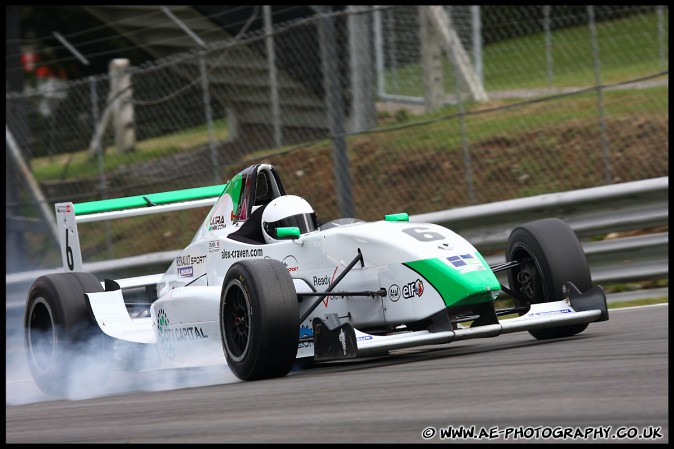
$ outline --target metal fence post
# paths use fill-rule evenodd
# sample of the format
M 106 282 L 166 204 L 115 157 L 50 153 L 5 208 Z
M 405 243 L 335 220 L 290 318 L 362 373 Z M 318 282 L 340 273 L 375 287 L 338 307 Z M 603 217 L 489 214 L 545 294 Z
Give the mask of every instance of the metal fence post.
M 100 195 L 101 199 L 107 199 L 107 182 L 105 174 L 103 150 L 100 140 L 97 140 L 95 149 L 97 157 L 97 162 L 99 171 L 100 189 Z M 99 118 L 98 103 L 98 97 L 96 87 L 96 78 L 93 76 L 89 77 L 90 83 L 90 91 L 92 107 L 92 115 L 93 129 L 95 134 Z M 105 229 L 106 245 L 109 259 L 113 257 L 113 254 L 110 223 L 107 220 L 104 225 Z
M 461 85 L 458 73 L 459 73 L 458 63 L 456 54 L 448 51 L 454 74 L 455 87 L 457 102 L 459 113 L 459 122 L 464 164 L 465 168 L 466 180 L 469 203 L 472 205 L 476 203 L 475 191 L 474 190 L 469 142 L 466 130 L 465 120 L 466 120 L 463 102 L 463 97 L 461 91 Z
M 481 14 L 480 5 L 471 5 L 472 36 L 473 56 L 476 73 L 480 82 L 484 85 L 483 63 L 482 48 Z
M 213 182 L 217 184 L 220 179 L 215 144 L 214 129 L 211 106 L 208 77 L 208 72 L 206 64 L 206 53 L 203 49 L 199 50 L 199 55 L 201 82 L 203 93 L 203 98 L 205 110 L 205 115 L 207 123 L 210 155 L 213 173 Z
M 666 49 L 667 43 L 665 38 L 665 34 L 664 7 L 660 5 L 656 7 L 658 28 L 658 38 L 659 60 L 659 67 L 664 70 L 667 66 L 667 62 Z
M 372 62 L 369 14 L 364 13 L 369 11 L 369 6 L 353 5 L 347 5 L 347 20 L 348 40 L 350 75 L 350 111 L 348 133 L 360 132 L 376 126 L 376 114 L 374 101 L 372 93 Z
M 341 217 L 355 217 L 355 210 L 352 195 L 352 184 L 348 156 L 348 148 L 345 137 L 345 118 L 342 89 L 339 77 L 340 69 L 336 44 L 334 17 L 328 15 L 321 18 L 319 25 L 320 42 L 326 101 L 327 105 L 333 151 L 333 166 L 337 191 L 337 198 Z M 325 7 L 329 12 L 333 8 Z
M 383 36 L 382 15 L 379 5 L 375 5 L 373 11 L 374 45 L 377 81 L 377 92 L 380 100 L 383 98 L 385 91 L 385 75 L 384 52 Z
M 388 40 L 390 47 L 390 61 L 392 84 L 392 89 L 395 94 L 400 94 L 400 90 L 398 80 L 398 54 L 396 38 L 395 23 L 395 17 L 392 9 L 387 9 L 386 11 L 389 27 Z
M 271 114 L 272 118 L 274 142 L 275 147 L 278 148 L 282 146 L 282 133 L 280 119 L 280 111 L 277 72 L 275 60 L 275 54 L 273 32 L 273 28 L 270 5 L 263 5 L 264 22 L 266 38 L 265 39 L 267 54 L 267 61 L 269 68 Z
M 550 13 L 551 9 L 551 5 L 543 5 L 543 13 L 544 17 L 543 21 L 545 40 L 546 68 L 548 87 L 552 87 L 553 79 L 553 60 L 552 53 Z
M 476 203 L 475 189 L 474 189 L 469 142 L 466 129 L 465 119 L 465 112 L 463 106 L 463 101 L 460 89 L 460 83 L 458 77 L 455 77 L 455 87 L 457 92 L 459 113 L 460 115 L 460 132 L 464 163 L 466 174 L 466 179 L 469 202 L 472 205 Z
M 595 81 L 597 93 L 597 103 L 599 115 L 600 127 L 600 135 L 604 161 L 604 170 L 607 183 L 612 183 L 611 168 L 609 158 L 609 145 L 606 126 L 604 102 L 603 97 L 603 89 L 601 83 L 600 62 L 594 11 L 594 7 L 590 5 L 588 8 L 589 23 L 594 67 Z

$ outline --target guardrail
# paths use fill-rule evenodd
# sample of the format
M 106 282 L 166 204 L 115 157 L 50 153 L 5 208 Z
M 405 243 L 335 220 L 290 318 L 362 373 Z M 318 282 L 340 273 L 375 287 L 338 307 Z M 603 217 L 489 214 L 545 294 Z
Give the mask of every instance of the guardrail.
M 650 229 L 668 225 L 668 177 L 653 179 L 537 196 L 410 216 L 410 222 L 431 222 L 450 228 L 471 242 L 477 249 L 486 254 L 496 253 L 485 258 L 491 264 L 504 261 L 504 254 L 496 254 L 498 250 L 504 251 L 510 231 L 519 224 L 542 218 L 557 217 L 567 222 L 582 241 L 595 283 L 626 282 L 664 278 L 668 276 L 668 233 L 664 232 L 595 241 L 591 237 L 622 231 Z M 172 250 L 100 262 L 84 263 L 83 270 L 91 272 L 112 272 L 116 270 L 152 265 L 168 264 L 180 251 Z M 5 275 L 7 284 L 30 282 L 40 275 L 62 271 L 61 267 L 49 270 L 39 270 Z
M 652 179 L 530 197 L 411 216 L 409 221 L 432 222 L 450 228 L 471 242 L 481 252 L 489 253 L 505 249 L 509 234 L 517 225 L 542 218 L 557 217 L 567 222 L 581 240 L 588 259 L 594 283 L 632 282 L 666 278 L 668 274 L 668 232 L 662 232 L 638 236 L 592 241 L 594 236 L 604 236 L 616 232 L 642 230 L 668 226 L 668 176 Z M 503 254 L 485 257 L 489 264 L 504 262 Z

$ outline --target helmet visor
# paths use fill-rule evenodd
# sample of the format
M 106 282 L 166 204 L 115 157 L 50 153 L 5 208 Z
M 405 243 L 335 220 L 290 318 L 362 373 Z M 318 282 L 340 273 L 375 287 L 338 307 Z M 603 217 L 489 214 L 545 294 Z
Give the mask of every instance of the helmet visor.
M 273 222 L 268 222 L 264 223 L 265 231 L 274 238 L 277 238 L 276 229 L 286 227 L 298 227 L 301 235 L 302 234 L 316 230 L 318 226 L 317 218 L 315 213 L 302 213 L 286 217 Z

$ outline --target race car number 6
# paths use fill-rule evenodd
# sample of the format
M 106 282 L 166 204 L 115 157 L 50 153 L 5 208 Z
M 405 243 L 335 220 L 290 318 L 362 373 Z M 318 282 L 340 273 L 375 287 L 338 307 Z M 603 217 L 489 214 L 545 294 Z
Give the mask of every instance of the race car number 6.
M 442 240 L 446 237 L 438 233 L 426 230 L 429 228 L 421 227 L 413 227 L 401 230 L 405 233 L 418 240 L 418 241 L 425 242 L 437 240 Z
M 68 267 L 72 272 L 74 268 L 74 258 L 72 249 L 69 244 L 68 228 L 67 230 L 66 228 L 65 233 L 66 258 Z

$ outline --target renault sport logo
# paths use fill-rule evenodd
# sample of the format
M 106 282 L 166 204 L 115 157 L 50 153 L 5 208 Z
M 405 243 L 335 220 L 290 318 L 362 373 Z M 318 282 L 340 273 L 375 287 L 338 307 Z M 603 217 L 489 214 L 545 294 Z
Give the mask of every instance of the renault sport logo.
M 423 296 L 424 288 L 423 282 L 419 279 L 415 281 L 404 285 L 402 289 L 402 293 L 403 297 L 407 299 L 412 298 L 415 296 L 419 297 Z
M 288 256 L 287 256 L 283 259 L 283 263 L 289 272 L 295 272 L 295 271 L 299 270 L 299 268 L 297 260 L 294 256 L 290 255 Z

